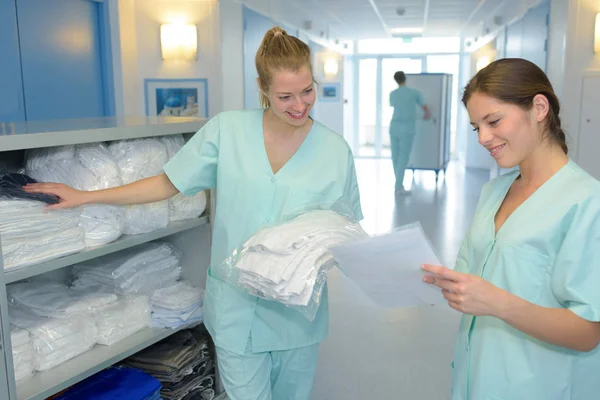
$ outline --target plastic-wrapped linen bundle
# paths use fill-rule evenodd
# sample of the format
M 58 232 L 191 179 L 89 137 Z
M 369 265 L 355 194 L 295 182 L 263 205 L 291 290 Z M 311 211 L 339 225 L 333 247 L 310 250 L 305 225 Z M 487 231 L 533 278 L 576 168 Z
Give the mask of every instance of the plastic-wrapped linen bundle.
M 160 140 L 149 138 L 117 141 L 109 143 L 109 149 L 119 167 L 124 185 L 146 178 L 161 174 L 164 166 L 168 159 L 165 147 Z M 126 215 L 125 234 L 136 234 L 145 233 L 167 227 L 169 220 L 169 209 L 167 200 L 143 205 L 126 206 Z
M 38 181 L 63 183 L 80 190 L 93 190 L 104 189 L 121 185 L 121 180 L 118 174 L 118 169 L 115 162 L 105 146 L 101 144 L 93 144 L 93 145 L 69 146 L 28 150 L 26 154 L 26 170 L 29 175 Z M 124 224 L 124 213 L 120 207 L 105 205 L 88 205 L 80 208 L 80 214 L 81 224 L 85 233 L 86 247 L 93 247 L 105 244 L 113 241 L 123 234 Z
M 164 327 L 174 329 L 184 327 L 190 327 L 202 321 L 203 319 L 202 308 L 204 293 L 202 289 L 192 286 L 188 281 L 181 281 L 172 285 L 156 290 L 151 298 L 152 310 L 152 322 L 154 327 Z
M 96 177 L 97 185 L 97 189 L 103 189 L 121 186 L 123 183 L 120 172 L 119 167 L 105 144 L 101 143 L 87 144 L 77 145 L 75 149 L 75 154 L 78 161 Z
M 280 302 L 303 313 L 309 320 L 313 320 L 319 307 L 322 290 L 326 282 L 329 269 L 335 265 L 335 260 L 328 247 L 338 244 L 359 240 L 368 237 L 359 223 L 344 215 L 331 210 L 311 210 L 291 219 L 263 228 L 256 233 L 241 246 L 235 249 L 225 261 L 214 269 L 215 273 L 223 279 L 239 287 L 246 289 L 249 293 L 259 297 Z
M 69 146 L 59 146 L 28 150 L 25 153 L 26 165 L 26 169 L 35 171 L 43 169 L 49 164 L 58 161 L 74 159 L 75 157 L 75 147 L 71 145 Z
M 77 292 L 59 282 L 42 279 L 32 279 L 34 280 L 15 283 L 7 285 L 7 292 L 10 303 L 14 306 L 28 311 L 37 315 L 55 318 L 70 318 L 79 315 L 89 316 L 94 310 L 103 308 L 117 301 L 117 297 L 114 293 L 102 292 Z
M 63 210 L 49 211 L 45 210 L 45 203 L 37 201 L 0 199 L 0 233 L 2 237 L 2 251 L 5 270 L 30 266 L 81 251 L 85 249 L 84 233 L 79 224 L 79 215 L 77 211 L 69 210 Z
M 170 221 L 175 221 L 195 218 L 201 215 L 206 208 L 207 200 L 206 192 L 202 191 L 193 196 L 187 196 L 182 193 L 178 194 L 169 200 L 169 217 Z M 165 145 L 169 161 L 183 146 L 185 142 L 182 135 L 172 135 L 170 136 L 164 136 L 160 138 L 161 142 Z
M 32 375 L 34 370 L 34 355 L 33 344 L 29 332 L 11 325 L 11 341 L 12 347 L 13 363 L 15 378 L 17 381 Z
M 103 345 L 111 345 L 141 330 L 152 326 L 151 309 L 148 296 L 122 297 L 112 305 L 97 310 L 93 313 L 93 317 L 98 330 L 97 339 L 97 343 Z
M 22 309 L 9 306 L 9 312 L 10 320 L 12 324 L 29 332 L 33 342 L 35 371 L 45 371 L 51 369 L 91 349 L 96 342 L 97 329 L 92 317 L 79 315 L 68 318 L 52 318 L 42 317 Z
M 125 250 L 76 265 L 71 269 L 74 277 L 73 287 L 79 290 L 100 285 L 110 291 L 122 295 L 150 295 L 157 289 L 174 283 L 180 278 L 181 270 L 179 263 L 180 256 L 178 251 L 168 243 L 147 243 L 134 248 Z

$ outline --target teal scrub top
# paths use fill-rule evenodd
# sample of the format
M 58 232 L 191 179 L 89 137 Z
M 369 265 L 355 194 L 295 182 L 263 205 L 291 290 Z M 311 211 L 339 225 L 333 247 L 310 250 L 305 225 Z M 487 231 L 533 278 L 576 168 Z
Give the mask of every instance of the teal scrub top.
M 417 118 L 417 106 L 424 106 L 425 102 L 422 93 L 416 89 L 405 86 L 400 86 L 390 93 L 390 106 L 394 108 L 392 119 L 392 122 L 414 122 Z
M 326 287 L 322 295 L 322 303 L 314 320 L 310 321 L 299 312 L 277 302 L 257 298 L 215 277 L 212 269 L 223 262 L 231 253 L 265 225 L 279 221 L 299 209 L 312 204 L 343 203 L 359 222 L 362 218 L 358 187 L 352 152 L 344 138 L 315 121 L 301 146 L 293 156 L 277 173 L 273 174 L 265 149 L 262 123 L 264 110 L 256 110 L 223 112 L 209 120 L 169 162 L 163 169 L 177 190 L 189 196 L 203 190 L 216 187 L 216 214 L 213 223 L 211 266 L 208 271 L 204 304 L 205 324 L 217 346 L 243 356 L 250 338 L 253 352 L 286 350 L 317 344 L 328 334 L 328 297 Z
M 600 184 L 571 160 L 514 211 L 495 235 L 494 218 L 511 185 L 519 175 L 519 171 L 513 171 L 484 185 L 473 222 L 459 253 L 455 269 L 461 272 L 478 275 L 495 285 L 539 306 L 551 308 L 567 308 L 585 320 L 600 322 Z M 531 337 L 496 318 L 463 315 L 457 338 L 453 366 L 452 400 L 591 400 L 599 397 L 600 352 L 598 348 L 586 354 L 546 343 Z

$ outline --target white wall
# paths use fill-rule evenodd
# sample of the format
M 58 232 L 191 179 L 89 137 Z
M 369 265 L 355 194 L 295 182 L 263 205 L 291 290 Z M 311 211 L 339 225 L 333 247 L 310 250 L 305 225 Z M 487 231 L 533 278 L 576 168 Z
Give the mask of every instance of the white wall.
M 223 102 L 222 107 L 222 111 L 231 110 L 240 110 L 244 108 L 244 59 L 243 48 L 244 34 L 242 4 L 234 0 L 220 0 L 219 5 L 220 28 L 221 34 L 221 45 L 222 87 L 223 93 L 222 98 Z
M 582 104 L 583 88 L 583 82 L 586 76 L 600 76 L 600 55 L 594 54 L 593 49 L 595 14 L 600 11 L 600 2 L 593 0 L 551 0 L 550 31 L 548 55 L 548 74 L 555 89 L 559 95 L 562 108 L 562 124 L 567 134 L 569 147 L 569 154 L 572 158 L 596 177 L 600 179 L 600 161 L 593 154 L 589 154 L 587 150 L 597 149 L 600 144 L 595 137 L 600 130 L 600 121 L 593 119 L 588 123 L 585 115 L 581 115 L 581 111 L 587 104 Z M 587 93 L 586 103 L 600 104 L 600 96 L 591 96 Z M 583 116 L 585 125 L 580 124 Z
M 118 0 L 119 38 L 113 38 L 113 42 L 118 41 L 120 64 L 115 66 L 117 98 L 122 98 L 121 102 L 117 101 L 118 115 L 145 115 L 144 80 L 165 78 L 170 79 L 188 79 L 204 78 L 208 79 L 209 97 L 209 115 L 213 115 L 223 109 L 222 93 L 221 38 L 219 14 L 219 4 L 216 0 Z M 160 25 L 176 21 L 196 24 L 198 32 L 198 59 L 191 61 L 162 61 L 160 50 Z
M 317 95 L 314 110 L 314 115 L 315 119 L 342 136 L 344 136 L 344 58 L 342 54 L 335 52 L 326 50 L 313 53 L 313 74 L 318 82 L 317 89 Z M 330 101 L 322 96 L 324 86 L 329 84 L 336 84 L 339 88 L 339 99 L 335 101 Z M 333 59 L 337 61 L 338 67 L 338 73 L 335 75 L 325 75 L 324 70 L 324 62 L 329 59 Z

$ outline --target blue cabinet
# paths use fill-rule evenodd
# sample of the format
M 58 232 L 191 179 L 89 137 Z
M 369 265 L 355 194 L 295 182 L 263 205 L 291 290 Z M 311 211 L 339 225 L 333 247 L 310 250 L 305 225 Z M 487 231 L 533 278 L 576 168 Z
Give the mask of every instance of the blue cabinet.
M 109 38 L 105 34 L 107 3 L 103 1 L 83 0 L 0 0 L 0 47 L 4 60 L 4 54 L 8 54 L 9 63 L 0 65 L 0 87 L 10 89 L 0 92 L 0 121 L 47 120 L 69 118 L 91 118 L 115 115 L 111 108 L 112 84 Z
M 25 116 L 19 48 L 16 7 L 14 1 L 10 1 L 0 0 L 0 99 L 0 122 L 22 121 L 25 120 Z

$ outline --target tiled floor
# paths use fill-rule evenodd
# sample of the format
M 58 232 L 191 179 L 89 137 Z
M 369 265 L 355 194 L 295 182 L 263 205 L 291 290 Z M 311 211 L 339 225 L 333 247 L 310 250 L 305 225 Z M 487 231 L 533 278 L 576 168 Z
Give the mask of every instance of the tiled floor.
M 337 270 L 333 270 L 329 277 L 330 309 L 330 337 L 321 345 L 320 358 L 313 394 L 313 400 L 359 400 L 370 399 L 443 400 L 449 398 L 450 376 L 449 364 L 452 360 L 453 344 L 460 315 L 447 307 L 383 310 L 375 307 L 371 301 L 359 291 L 355 284 Z M 456 164 L 450 164 L 447 177 L 436 184 L 434 172 L 417 172 L 413 180 L 409 172 L 405 183 L 413 186 L 411 196 L 394 197 L 394 179 L 390 160 L 361 159 L 356 162 L 364 216 L 363 226 L 371 234 L 384 233 L 397 226 L 419 220 L 434 245 L 442 262 L 447 265 L 452 265 L 476 207 L 479 191 L 489 176 L 482 171 L 466 171 Z

